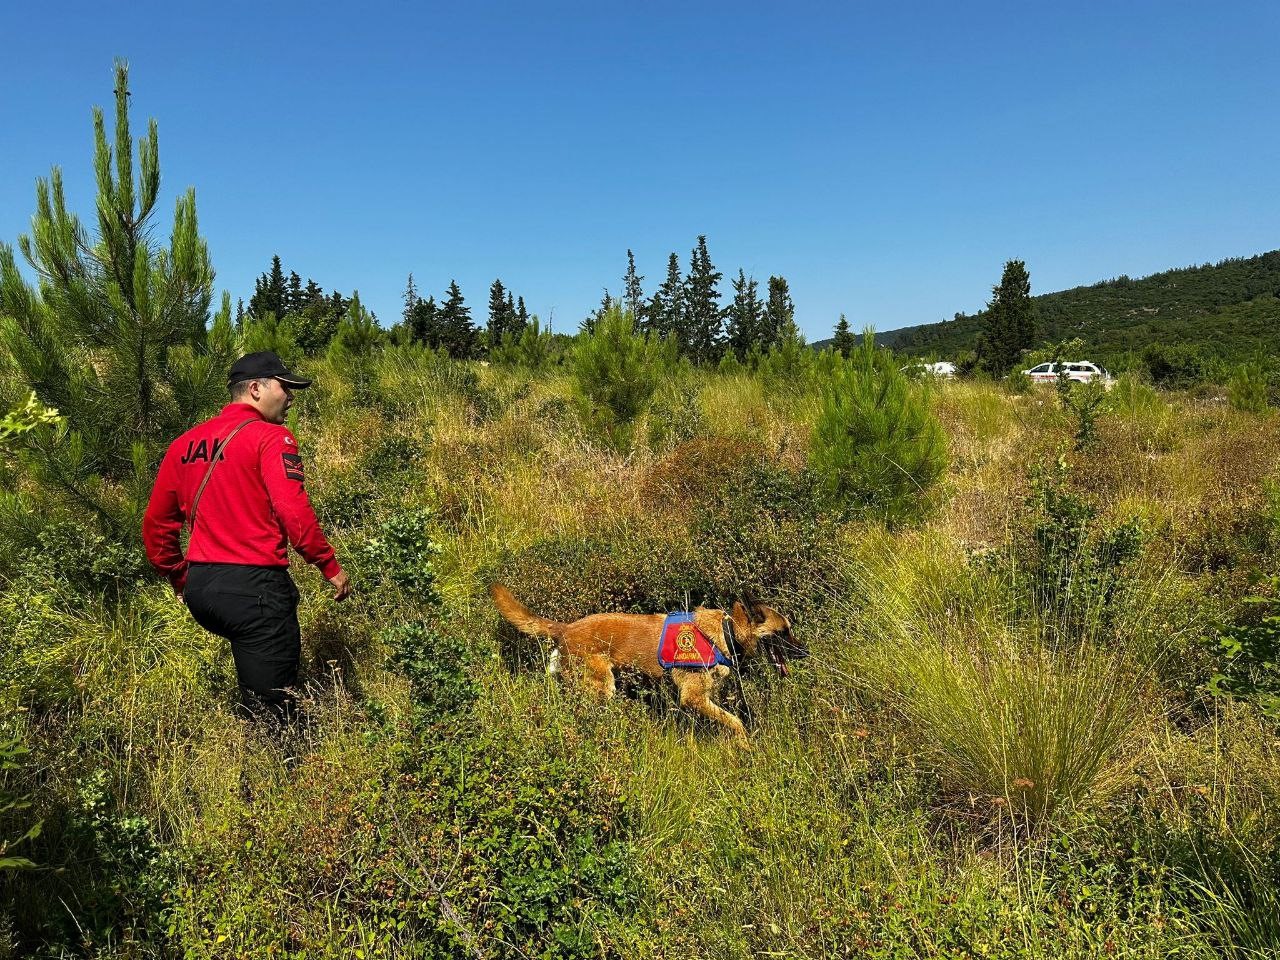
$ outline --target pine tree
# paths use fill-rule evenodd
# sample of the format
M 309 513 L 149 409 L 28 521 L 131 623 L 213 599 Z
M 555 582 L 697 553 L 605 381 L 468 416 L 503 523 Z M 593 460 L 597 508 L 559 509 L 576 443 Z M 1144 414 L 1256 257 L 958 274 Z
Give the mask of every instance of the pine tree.
M 373 315 L 362 306 L 357 292 L 353 292 L 346 314 L 341 318 L 328 349 L 328 359 L 342 370 L 353 385 L 356 402 L 367 403 L 372 399 L 373 363 L 375 351 L 384 343 L 384 334 Z
M 301 278 L 296 272 L 291 271 L 287 282 L 286 305 L 286 313 L 295 313 L 303 307 L 305 302 L 303 296 Z
M 402 313 L 402 323 L 406 329 L 412 329 L 414 311 L 420 299 L 412 272 L 408 276 L 406 288 L 403 295 L 404 306 Z
M 465 305 L 465 300 L 455 280 L 451 280 L 447 293 L 447 300 L 440 308 L 438 316 L 438 324 L 440 343 L 451 356 L 457 359 L 470 359 L 475 356 L 480 332 L 471 321 L 470 308 Z
M 728 310 L 726 333 L 726 346 L 739 360 L 746 360 L 753 344 L 758 342 L 763 322 L 764 308 L 758 297 L 758 282 L 753 278 L 747 278 L 740 268 L 738 279 L 732 281 L 735 296 Z
M 851 334 L 848 321 L 842 312 L 835 327 L 832 348 L 843 357 L 848 358 L 856 345 L 856 338 Z
M 768 297 L 764 312 L 759 339 L 766 350 L 782 344 L 786 336 L 787 327 L 794 327 L 794 305 L 790 297 L 788 284 L 785 278 L 771 275 L 768 282 Z
M 98 515 L 119 533 L 132 532 L 163 445 L 225 398 L 225 377 L 235 347 L 230 295 L 225 293 L 211 330 L 208 326 L 214 276 L 204 239 L 199 235 L 193 189 L 178 196 L 167 248 L 152 242 L 160 231 L 154 217 L 160 182 L 157 124 L 150 120 L 146 137 L 134 144 L 130 131 L 128 65 L 118 60 L 115 67 L 115 132 L 113 149 L 100 107 L 93 112 L 98 228 L 94 237 L 67 208 L 61 172 L 56 166 L 48 179 L 38 179 L 31 235 L 18 238 L 18 247 L 38 278 L 35 288 L 19 273 L 12 247 L 0 242 L 0 354 L 8 357 L 17 380 L 64 416 L 69 432 L 65 437 L 40 429 L 23 435 L 30 475 L 44 488 Z M 128 480 L 123 497 L 114 496 L 110 481 Z
M 1033 345 L 1035 336 L 1035 316 L 1030 290 L 1030 279 L 1023 260 L 1010 260 L 1005 265 L 1000 283 L 993 288 L 993 295 L 984 316 L 983 330 L 979 337 L 977 351 L 982 366 L 992 375 L 1003 376 L 1014 366 L 1022 352 Z
M 679 259 L 676 253 L 669 254 L 667 277 L 655 293 L 646 309 L 647 329 L 663 337 L 676 336 L 681 326 L 683 310 L 683 282 Z
M 491 286 L 488 309 L 488 344 L 491 349 L 501 343 L 503 337 L 508 329 L 507 292 L 500 279 L 496 279 Z
M 691 255 L 689 272 L 684 285 L 684 316 L 683 339 L 686 350 L 700 363 L 718 359 L 723 333 L 723 313 L 719 300 L 718 282 L 722 279 L 722 274 L 714 269 L 708 252 L 705 235 L 700 235 Z
M 440 346 L 442 339 L 439 327 L 439 309 L 432 295 L 425 300 L 419 298 L 415 304 L 408 323 L 409 335 L 412 342 L 424 344 L 434 350 Z
M 942 428 L 929 407 L 928 395 L 914 387 L 887 350 L 876 346 L 873 331 L 867 330 L 847 363 L 841 366 L 827 384 L 813 433 L 809 461 L 827 493 L 839 503 L 863 513 L 897 522 L 911 518 L 919 511 L 926 489 L 941 475 L 946 463 L 946 444 Z
M 594 333 L 599 320 L 613 308 L 615 304 L 609 290 L 605 287 L 600 305 L 579 324 L 579 333 L 590 334 Z
M 308 305 L 324 299 L 324 290 L 313 279 L 309 278 L 303 292 L 304 300 L 304 304 Z
M 525 330 L 528 326 L 530 322 L 530 316 L 526 308 L 522 295 L 518 300 L 516 311 L 516 322 L 517 328 L 521 331 Z
M 581 336 L 573 356 L 575 390 L 583 418 L 589 425 L 599 430 L 617 447 L 624 449 L 629 442 L 633 420 L 644 410 L 675 358 L 672 344 L 638 332 L 630 314 L 614 303 L 598 319 L 594 331 Z
M 245 311 L 243 298 L 238 298 L 235 316 L 235 327 L 237 331 L 242 328 L 245 315 Z
M 628 266 L 623 282 L 623 306 L 630 311 L 640 329 L 645 329 L 644 315 L 645 311 L 645 303 L 641 284 L 644 277 L 637 274 L 634 256 L 632 251 L 628 248 L 627 252 Z

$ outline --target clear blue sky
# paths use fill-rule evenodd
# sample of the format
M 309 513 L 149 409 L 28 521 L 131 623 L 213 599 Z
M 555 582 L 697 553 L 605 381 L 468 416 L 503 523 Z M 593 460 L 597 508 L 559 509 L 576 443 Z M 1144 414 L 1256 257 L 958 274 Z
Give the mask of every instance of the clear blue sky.
M 111 107 L 112 59 L 124 55 L 131 62 L 135 133 L 153 116 L 160 122 L 164 237 L 176 192 L 192 184 L 221 289 L 246 298 L 273 255 L 328 288 L 355 289 L 386 324 L 398 319 L 406 274 L 437 296 L 455 276 L 481 322 L 491 281 L 498 276 L 535 312 L 570 332 L 607 287 L 617 294 L 629 246 L 652 293 L 674 249 L 684 265 L 699 233 L 706 233 L 726 301 L 735 272 L 788 277 L 805 334 L 824 338 L 842 311 L 853 325 L 887 330 L 982 307 L 1007 258 L 1026 259 L 1035 293 L 1280 247 L 1280 4 L 1163 2 L 1067 4 L 990 3 L 474 4 L 172 3 L 8 5 L 0 16 L 5 51 L 4 92 L 0 99 L 0 238 L 11 243 L 29 228 L 36 177 L 61 164 L 74 208 L 92 223 L 91 106 Z

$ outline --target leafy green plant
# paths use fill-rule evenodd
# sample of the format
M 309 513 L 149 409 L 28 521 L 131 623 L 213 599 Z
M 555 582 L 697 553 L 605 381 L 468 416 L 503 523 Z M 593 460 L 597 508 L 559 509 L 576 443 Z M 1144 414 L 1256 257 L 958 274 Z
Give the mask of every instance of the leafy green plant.
M 23 405 L 12 410 L 0 419 L 0 448 L 7 446 L 22 435 L 43 426 L 55 427 L 62 423 L 63 419 L 57 410 L 46 407 L 40 403 L 33 390 Z
M 891 354 L 875 345 L 873 331 L 866 331 L 856 352 L 836 371 L 825 388 L 813 435 L 809 461 L 828 495 L 837 502 L 859 512 L 893 521 L 904 521 L 919 514 L 927 490 L 941 474 L 946 464 L 945 440 L 941 426 L 931 411 L 927 395 L 915 387 L 897 368 Z
M 440 601 L 433 561 L 441 549 L 431 538 L 429 531 L 430 513 L 422 509 L 410 509 L 396 512 L 381 522 L 373 533 L 356 551 L 362 579 L 372 586 L 393 585 L 403 596 L 425 605 L 434 605 Z
M 414 620 L 389 626 L 382 634 L 383 641 L 391 652 L 391 662 L 398 671 L 409 680 L 415 720 L 420 724 L 429 723 L 464 710 L 476 699 L 480 688 L 470 674 L 470 650 L 452 634 L 442 634 L 432 629 L 428 620 Z
M 1238 698 L 1254 704 L 1260 712 L 1274 721 L 1280 721 L 1280 598 L 1280 578 L 1272 578 L 1268 595 L 1252 595 L 1244 599 L 1245 609 L 1239 622 L 1223 627 L 1216 636 L 1217 669 L 1207 688 L 1216 695 Z
M 1075 447 L 1078 451 L 1090 448 L 1098 441 L 1097 421 L 1103 410 L 1106 399 L 1106 392 L 1101 382 L 1095 380 L 1087 383 L 1076 383 L 1066 380 L 1061 373 L 1059 379 L 1059 389 L 1063 407 L 1074 416 L 1076 422 Z
M 30 751 L 18 736 L 6 735 L 0 738 L 0 776 L 3 780 L 0 784 L 0 821 L 9 824 L 18 812 L 29 810 L 32 802 L 29 794 L 16 793 L 9 786 L 8 782 L 13 773 L 24 768 L 24 759 Z M 0 834 L 0 871 L 32 868 L 36 864 L 26 857 L 13 855 L 11 851 L 16 847 L 39 836 L 44 821 L 36 821 L 15 838 Z M 21 825 L 16 829 L 23 830 Z
M 1096 508 L 1067 487 L 1068 466 L 1061 457 L 1050 472 L 1038 468 L 1032 475 L 1032 493 L 1026 504 L 1031 512 L 1029 536 L 1024 540 L 1018 554 L 1019 567 L 1027 578 L 1034 606 L 1056 623 L 1059 633 L 1078 637 L 1081 631 L 1107 621 L 1113 612 L 1115 596 L 1122 582 L 1126 565 L 1138 555 L 1144 533 L 1141 524 L 1135 519 L 1107 529 L 1098 526 Z

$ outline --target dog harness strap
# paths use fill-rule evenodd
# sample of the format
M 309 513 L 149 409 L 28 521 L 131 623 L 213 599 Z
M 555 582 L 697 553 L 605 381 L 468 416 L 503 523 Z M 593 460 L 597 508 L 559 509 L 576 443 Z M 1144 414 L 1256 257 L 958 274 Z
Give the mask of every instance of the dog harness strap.
M 198 504 L 216 466 L 230 442 L 241 429 L 251 423 L 256 422 L 259 418 L 255 417 L 243 421 L 234 428 L 222 443 L 216 446 L 210 459 L 209 465 L 193 497 L 191 508 L 187 520 L 189 535 L 194 533 L 194 529 Z

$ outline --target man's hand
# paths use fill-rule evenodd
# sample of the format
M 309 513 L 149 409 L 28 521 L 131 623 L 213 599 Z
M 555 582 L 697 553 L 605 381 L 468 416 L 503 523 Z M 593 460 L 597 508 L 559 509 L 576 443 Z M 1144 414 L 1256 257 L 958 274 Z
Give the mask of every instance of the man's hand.
M 351 593 L 352 587 L 348 576 L 345 571 L 340 570 L 338 574 L 328 580 L 336 591 L 333 598 L 336 601 L 341 601 L 347 598 Z

